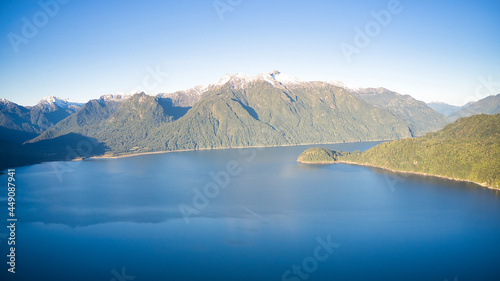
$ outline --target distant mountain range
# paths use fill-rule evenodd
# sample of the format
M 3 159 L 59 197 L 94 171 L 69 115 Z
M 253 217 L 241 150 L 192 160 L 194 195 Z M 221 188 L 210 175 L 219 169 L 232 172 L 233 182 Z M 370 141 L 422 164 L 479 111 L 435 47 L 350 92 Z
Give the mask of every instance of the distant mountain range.
M 493 114 L 500 113 L 500 94 L 492 95 L 475 102 L 470 102 L 463 106 L 455 106 L 440 102 L 432 102 L 427 105 L 432 108 L 436 111 L 448 117 L 449 121 L 454 121 L 462 117 L 466 117 L 478 114 Z
M 3 98 L 0 101 L 0 125 L 5 128 L 23 131 L 27 132 L 40 133 L 67 117 L 78 111 L 83 105 L 83 104 L 57 98 L 57 97 L 52 96 L 42 99 L 36 106 L 28 106 L 26 107 L 18 105 Z
M 64 135 L 71 132 L 95 138 L 107 145 L 113 153 L 122 154 L 130 153 L 171 150 L 270 145 L 391 139 L 411 137 L 413 133 L 404 119 L 390 111 L 367 103 L 355 97 L 345 89 L 321 82 L 300 82 L 276 72 L 257 76 L 250 76 L 239 74 L 224 77 L 216 83 L 202 89 L 199 88 L 167 95 L 163 94 L 153 97 L 141 93 L 128 98 L 116 97 L 103 98 L 90 101 L 78 112 L 55 125 L 30 142 L 45 140 Z
M 430 131 L 435 131 L 442 128 L 448 121 L 446 117 L 434 110 L 423 102 L 415 99 L 408 95 L 402 95 L 383 88 L 369 88 L 365 89 L 353 90 L 354 95 L 373 105 L 388 109 L 404 119 L 408 123 L 410 124 L 410 128 L 415 135 L 422 135 Z
M 353 90 L 323 82 L 304 82 L 275 70 L 274 72 L 253 76 L 243 74 L 227 75 L 214 84 L 196 87 L 185 91 L 151 96 L 141 93 L 129 96 L 109 95 L 81 104 L 52 97 L 46 98 L 34 107 L 24 107 L 2 99 L 0 103 L 0 129 L 5 130 L 1 139 L 6 147 L 16 144 L 12 151 L 21 151 L 23 146 L 38 149 L 36 145 L 42 142 L 57 146 L 79 147 L 74 141 L 88 138 L 95 147 L 90 154 L 79 155 L 86 157 L 105 152 L 110 155 L 191 149 L 206 149 L 230 147 L 286 145 L 312 143 L 347 142 L 396 139 L 417 136 L 440 129 L 448 122 L 447 118 L 420 101 L 382 88 Z M 46 155 L 51 155 L 52 159 L 67 159 L 62 150 L 52 151 L 38 151 L 41 159 Z
M 432 103 L 427 103 L 427 105 L 436 111 L 446 116 L 449 116 L 459 110 L 460 110 L 461 107 L 460 106 L 456 106 L 444 103 L 445 102 L 430 102 Z

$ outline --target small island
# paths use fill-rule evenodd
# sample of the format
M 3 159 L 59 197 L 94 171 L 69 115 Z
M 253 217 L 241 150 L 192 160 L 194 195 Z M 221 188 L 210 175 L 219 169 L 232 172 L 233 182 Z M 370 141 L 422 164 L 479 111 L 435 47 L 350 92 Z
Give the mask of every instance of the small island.
M 329 149 L 321 148 L 310 148 L 305 151 L 299 156 L 297 160 L 299 163 L 310 164 L 331 164 L 337 162 L 341 156 L 347 156 L 350 152 L 338 151 L 334 151 Z
M 442 177 L 456 180 L 473 182 L 494 189 L 500 189 L 500 114 L 490 115 L 483 114 L 459 119 L 436 132 L 429 133 L 422 137 L 404 139 L 383 143 L 363 152 L 354 152 L 334 151 L 323 148 L 311 148 L 305 151 L 298 157 L 297 161 L 306 164 L 320 164 L 343 163 L 375 167 L 393 171 Z

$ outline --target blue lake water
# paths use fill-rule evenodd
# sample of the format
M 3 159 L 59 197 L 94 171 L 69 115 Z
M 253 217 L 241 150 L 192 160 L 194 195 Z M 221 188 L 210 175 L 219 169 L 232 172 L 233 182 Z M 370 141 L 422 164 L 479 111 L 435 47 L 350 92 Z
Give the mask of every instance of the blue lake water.
M 388 173 L 370 168 L 340 164 L 310 166 L 296 163 L 297 156 L 309 146 L 238 149 L 169 153 L 116 159 L 93 159 L 76 162 L 45 163 L 16 169 L 17 199 L 16 256 L 16 274 L 7 273 L 7 188 L 2 189 L 0 215 L 5 226 L 0 227 L 1 280 L 136 280 L 437 280 L 500 280 L 500 193 L 471 184 L 429 177 Z M 377 143 L 355 143 L 322 145 L 337 150 L 364 150 Z M 7 187 L 7 175 L 0 175 L 0 183 Z

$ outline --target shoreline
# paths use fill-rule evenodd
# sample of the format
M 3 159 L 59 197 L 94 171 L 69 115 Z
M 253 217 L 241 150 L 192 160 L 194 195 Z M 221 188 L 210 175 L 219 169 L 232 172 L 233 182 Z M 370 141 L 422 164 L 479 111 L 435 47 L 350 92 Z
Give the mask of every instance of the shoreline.
M 1 173 L 9 168 L 15 168 L 24 167 L 46 163 L 53 162 L 73 162 L 82 161 L 90 159 L 115 159 L 148 155 L 160 154 L 178 152 L 202 151 L 211 150 L 239 149 L 249 149 L 253 148 L 257 149 L 261 148 L 284 147 L 316 145 L 348 144 L 356 143 L 373 142 L 383 142 L 392 141 L 395 139 L 384 139 L 382 140 L 379 139 L 375 140 L 367 140 L 345 141 L 334 142 L 316 143 L 285 144 L 281 145 L 261 146 L 249 146 L 227 147 L 204 148 L 192 149 L 186 149 L 163 151 L 140 152 L 138 153 L 130 153 L 114 155 L 106 155 L 92 156 L 78 157 L 73 159 L 67 160 L 63 159 L 59 160 L 44 161 L 36 162 L 29 163 L 16 166 L 9 166 L 1 170 L 0 169 L 0 173 Z
M 161 154 L 168 153 L 181 152 L 200 151 L 215 150 L 238 149 L 265 148 L 282 147 L 302 146 L 313 145 L 320 145 L 343 144 L 351 143 L 374 142 L 382 142 L 393 141 L 390 139 L 385 140 L 377 140 L 355 141 L 334 142 L 322 143 L 315 143 L 293 144 L 276 145 L 266 146 L 249 146 L 227 147 L 206 148 L 174 150 L 164 151 L 144 152 L 127 154 L 112 156 L 105 156 L 107 155 L 87 157 L 89 159 L 115 159 L 147 155 Z M 80 161 L 84 159 L 72 159 L 76 161 Z
M 396 170 L 388 168 L 378 166 L 365 163 L 360 163 L 348 161 L 340 160 L 341 161 L 330 162 L 324 164 L 337 164 L 335 163 L 343 164 L 354 165 L 366 167 L 376 168 L 388 171 L 395 173 L 399 173 L 416 175 L 441 178 L 454 181 L 472 183 L 493 190 L 500 191 L 500 188 L 495 187 L 487 184 L 463 179 L 459 179 L 441 175 L 431 174 L 421 172 L 417 172 L 400 170 Z M 322 164 L 319 162 L 301 162 L 297 161 L 300 163 L 309 164 L 316 164 L 314 163 Z
M 338 163 L 340 162 L 334 161 L 319 161 L 313 162 L 303 161 L 297 160 L 297 162 L 301 164 L 312 165 L 320 165 L 333 164 Z

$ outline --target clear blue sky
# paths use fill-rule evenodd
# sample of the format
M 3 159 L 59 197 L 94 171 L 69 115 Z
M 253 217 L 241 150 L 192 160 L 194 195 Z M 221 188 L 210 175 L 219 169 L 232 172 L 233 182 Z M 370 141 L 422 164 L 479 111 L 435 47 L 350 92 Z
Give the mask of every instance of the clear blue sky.
M 123 0 L 97 1 L 73 0 L 59 6 L 58 11 L 50 15 L 35 1 L 0 1 L 0 74 L 1 96 L 22 105 L 33 105 L 45 96 L 54 95 L 83 102 L 107 94 L 144 90 L 149 94 L 170 92 L 216 81 L 225 74 L 240 72 L 254 75 L 276 69 L 304 80 L 341 81 L 354 86 L 382 86 L 427 102 L 441 101 L 459 105 L 500 91 L 500 0 L 454 1 L 401 0 L 402 12 L 392 15 L 390 22 L 378 31 L 373 29 L 371 41 L 347 61 L 341 49 L 343 41 L 354 46 L 355 28 L 364 29 L 374 19 L 370 12 L 386 9 L 390 0 L 362 1 L 300 1 L 222 0 L 217 3 L 236 4 L 220 18 L 212 0 L 188 1 L 127 1 Z M 24 19 L 40 26 L 36 32 L 24 31 L 30 38 L 23 35 Z M 161 72 L 157 80 L 148 73 L 157 68 Z M 45 4 L 56 0 L 40 0 Z M 494 83 L 484 83 L 491 78 Z

